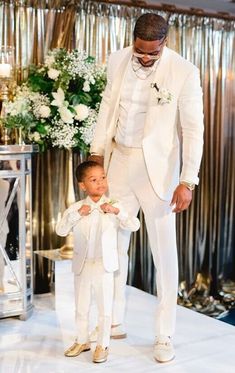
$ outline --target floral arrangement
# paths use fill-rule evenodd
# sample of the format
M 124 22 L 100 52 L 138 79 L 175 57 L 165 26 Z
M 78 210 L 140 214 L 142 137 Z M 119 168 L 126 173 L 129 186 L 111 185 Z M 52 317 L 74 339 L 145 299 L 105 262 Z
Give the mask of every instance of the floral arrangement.
M 158 83 L 151 83 L 151 88 L 153 88 L 155 93 L 155 95 L 158 101 L 158 104 L 162 105 L 168 103 L 170 103 L 172 99 L 172 94 L 165 88 L 159 88 L 157 84 Z
M 76 148 L 85 151 L 89 150 L 89 146 L 92 140 L 99 107 L 106 81 L 106 76 L 104 68 L 100 67 L 95 64 L 94 58 L 87 56 L 84 52 L 80 52 L 76 50 L 69 52 L 64 49 L 51 50 L 45 60 L 44 66 L 31 66 L 28 78 L 22 85 L 17 87 L 16 94 L 13 102 L 8 102 L 5 107 L 5 111 L 4 126 L 10 128 L 21 128 L 25 143 L 37 143 L 42 150 L 49 146 L 69 149 Z

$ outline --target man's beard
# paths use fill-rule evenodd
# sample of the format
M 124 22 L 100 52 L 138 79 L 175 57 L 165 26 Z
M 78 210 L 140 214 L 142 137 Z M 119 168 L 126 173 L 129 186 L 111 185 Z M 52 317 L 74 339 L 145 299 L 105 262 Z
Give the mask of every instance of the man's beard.
M 142 60 L 138 58 L 139 63 L 144 67 L 152 67 L 156 61 L 157 60 L 151 60 L 146 63 L 142 63 L 144 62 Z

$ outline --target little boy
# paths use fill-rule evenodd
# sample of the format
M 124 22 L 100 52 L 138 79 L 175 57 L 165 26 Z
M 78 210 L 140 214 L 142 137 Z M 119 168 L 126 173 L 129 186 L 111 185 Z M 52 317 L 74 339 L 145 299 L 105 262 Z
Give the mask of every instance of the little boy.
M 117 231 L 118 227 L 131 231 L 135 231 L 139 229 L 140 224 L 138 219 L 134 217 L 130 217 L 123 209 L 119 203 L 115 203 L 105 196 L 108 189 L 107 180 L 103 167 L 94 161 L 87 161 L 80 164 L 76 170 L 76 177 L 80 188 L 87 194 L 87 198 L 77 202 L 72 205 L 65 211 L 61 220 L 56 227 L 57 234 L 61 236 L 67 236 L 72 230 L 74 235 L 74 248 L 72 268 L 74 273 L 77 337 L 75 342 L 69 349 L 65 351 L 65 356 L 71 357 L 77 356 L 84 351 L 90 350 L 88 321 L 91 298 L 91 292 L 93 288 L 98 310 L 98 332 L 97 345 L 93 357 L 93 362 L 98 363 L 105 362 L 107 359 L 110 336 L 113 294 L 113 274 L 118 268 L 117 239 Z

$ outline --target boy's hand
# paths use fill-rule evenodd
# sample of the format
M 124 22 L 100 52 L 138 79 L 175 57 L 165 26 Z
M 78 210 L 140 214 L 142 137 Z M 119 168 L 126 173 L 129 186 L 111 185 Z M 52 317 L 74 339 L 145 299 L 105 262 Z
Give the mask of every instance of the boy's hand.
M 119 209 L 117 208 L 116 208 L 110 204 L 109 203 L 105 203 L 101 205 L 100 206 L 101 210 L 105 213 L 111 213 L 117 215 L 119 213 Z
M 81 216 L 85 216 L 89 215 L 91 211 L 91 207 L 88 205 L 82 205 L 80 209 L 78 211 Z

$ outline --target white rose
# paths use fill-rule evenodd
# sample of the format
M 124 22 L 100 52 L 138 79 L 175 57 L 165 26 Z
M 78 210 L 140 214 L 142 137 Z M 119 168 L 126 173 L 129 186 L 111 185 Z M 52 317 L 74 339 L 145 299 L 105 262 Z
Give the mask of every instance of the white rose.
M 90 86 L 88 81 L 85 81 L 83 87 L 83 91 L 85 92 L 89 92 L 90 90 Z
M 64 107 L 60 107 L 58 111 L 59 111 L 61 118 L 64 123 L 68 123 L 69 124 L 73 123 L 73 118 L 74 114 L 68 109 L 66 108 L 68 107 L 62 106 Z
M 82 104 L 78 104 L 80 105 L 76 105 L 74 108 L 76 112 L 75 119 L 79 121 L 83 121 L 84 120 L 88 117 L 89 113 L 89 109 L 86 105 Z
M 48 75 L 50 79 L 56 80 L 60 74 L 60 71 L 56 70 L 57 69 L 50 68 L 48 71 Z
M 42 105 L 39 110 L 39 114 L 41 118 L 48 118 L 50 116 L 51 112 L 50 108 L 48 106 L 44 105 Z

